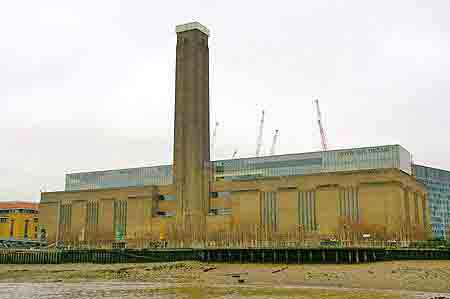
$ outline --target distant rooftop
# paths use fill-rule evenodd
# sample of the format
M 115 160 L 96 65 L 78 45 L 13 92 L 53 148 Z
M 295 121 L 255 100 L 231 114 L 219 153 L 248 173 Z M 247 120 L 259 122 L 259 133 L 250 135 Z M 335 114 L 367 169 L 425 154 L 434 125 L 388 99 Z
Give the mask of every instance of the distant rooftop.
M 39 210 L 39 205 L 38 203 L 28 202 L 12 201 L 8 201 L 10 202 L 0 202 L 0 209 L 26 209 Z

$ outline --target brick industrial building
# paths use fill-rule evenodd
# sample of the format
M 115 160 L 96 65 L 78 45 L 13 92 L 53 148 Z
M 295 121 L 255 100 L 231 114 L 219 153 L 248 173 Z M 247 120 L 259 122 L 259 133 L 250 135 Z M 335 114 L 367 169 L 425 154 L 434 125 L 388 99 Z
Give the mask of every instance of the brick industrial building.
M 197 22 L 177 26 L 174 165 L 67 174 L 65 191 L 42 193 L 40 211 L 41 223 L 46 230 L 49 241 L 61 240 L 68 241 L 157 240 L 164 239 L 171 241 L 185 239 L 196 242 L 234 240 L 248 240 L 324 238 L 357 239 L 364 235 L 380 239 L 412 240 L 426 238 L 430 228 L 430 215 L 427 187 L 413 176 L 410 152 L 398 145 L 394 145 L 252 158 L 210 161 L 209 144 L 209 68 L 208 29 Z

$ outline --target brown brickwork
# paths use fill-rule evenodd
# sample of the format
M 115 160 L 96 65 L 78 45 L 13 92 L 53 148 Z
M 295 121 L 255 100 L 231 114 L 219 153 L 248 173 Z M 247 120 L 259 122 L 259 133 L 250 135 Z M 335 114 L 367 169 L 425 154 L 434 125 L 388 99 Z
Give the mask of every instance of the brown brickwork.
M 213 192 L 224 191 L 232 192 L 229 198 L 219 197 L 210 199 L 214 208 L 231 207 L 231 215 L 206 216 L 205 229 L 212 238 L 222 238 L 226 235 L 236 237 L 253 234 L 257 232 L 284 234 L 297 238 L 302 224 L 302 216 L 309 215 L 304 222 L 317 224 L 316 231 L 312 226 L 305 232 L 323 237 L 358 238 L 363 233 L 373 234 L 379 238 L 400 240 L 423 239 L 429 225 L 429 214 L 425 187 L 411 176 L 395 169 L 382 170 L 343 172 L 289 177 L 282 180 L 278 178 L 236 182 L 216 182 L 212 187 Z M 113 202 L 119 199 L 127 202 L 127 240 L 150 238 L 157 239 L 175 237 L 175 224 L 174 217 L 159 216 L 157 211 L 174 211 L 176 207 L 176 200 L 162 200 L 154 196 L 156 186 L 150 186 L 87 191 L 42 193 L 40 222 L 45 226 L 49 239 L 53 241 L 57 239 L 57 227 L 60 205 L 72 204 L 71 232 L 60 232 L 60 239 L 68 240 L 63 234 L 79 240 L 87 223 L 83 206 L 89 200 L 97 200 L 99 204 L 99 219 L 97 228 L 99 239 L 113 239 Z M 261 210 L 262 194 L 275 193 L 277 203 L 270 207 L 277 216 L 276 230 L 272 232 L 263 226 L 264 210 Z M 157 187 L 158 194 L 171 195 L 176 194 L 173 186 Z M 302 210 L 300 200 L 302 194 L 309 194 L 312 205 Z M 418 198 L 419 210 L 417 214 L 415 198 Z M 344 196 L 346 212 L 344 216 Z
M 203 26 L 197 23 L 191 23 L 177 26 L 175 105 L 174 162 L 174 181 L 177 191 L 176 195 L 178 204 L 177 213 L 177 219 L 180 229 L 188 233 L 195 233 L 198 239 L 203 240 L 206 226 L 206 219 L 209 209 L 209 197 L 210 159 L 209 104 L 209 61 L 208 32 L 203 30 Z

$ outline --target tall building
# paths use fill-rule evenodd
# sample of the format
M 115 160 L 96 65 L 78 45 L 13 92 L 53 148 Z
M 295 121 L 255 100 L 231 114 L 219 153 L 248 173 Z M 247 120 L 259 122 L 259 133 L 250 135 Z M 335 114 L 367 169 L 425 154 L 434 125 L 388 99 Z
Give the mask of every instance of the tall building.
M 176 56 L 175 112 L 174 167 L 174 180 L 178 205 L 177 210 L 177 221 L 184 232 L 196 234 L 196 239 L 204 239 L 204 235 L 208 210 L 209 194 L 210 161 L 209 102 L 209 52 L 208 45 L 209 29 L 197 22 L 176 26 L 177 37 Z
M 450 237 L 450 171 L 419 165 L 413 165 L 414 174 L 418 181 L 422 182 L 426 186 L 428 193 L 428 199 L 431 216 L 431 224 L 434 237 L 440 239 L 449 239 Z

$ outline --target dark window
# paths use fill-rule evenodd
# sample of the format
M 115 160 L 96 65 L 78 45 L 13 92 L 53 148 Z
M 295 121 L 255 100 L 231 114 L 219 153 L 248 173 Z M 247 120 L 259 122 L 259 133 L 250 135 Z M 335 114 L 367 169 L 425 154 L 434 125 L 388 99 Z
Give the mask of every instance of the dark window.
M 28 232 L 29 222 L 30 222 L 29 220 L 25 220 L 24 229 L 24 238 L 28 238 Z
M 159 216 L 164 217 L 171 217 L 175 216 L 176 213 L 175 212 L 165 211 L 158 211 L 155 213 Z
M 159 200 L 175 200 L 176 198 L 176 196 L 174 195 L 160 195 L 159 198 Z
M 10 237 L 12 238 L 14 235 L 14 228 L 15 220 L 11 220 L 10 223 Z

